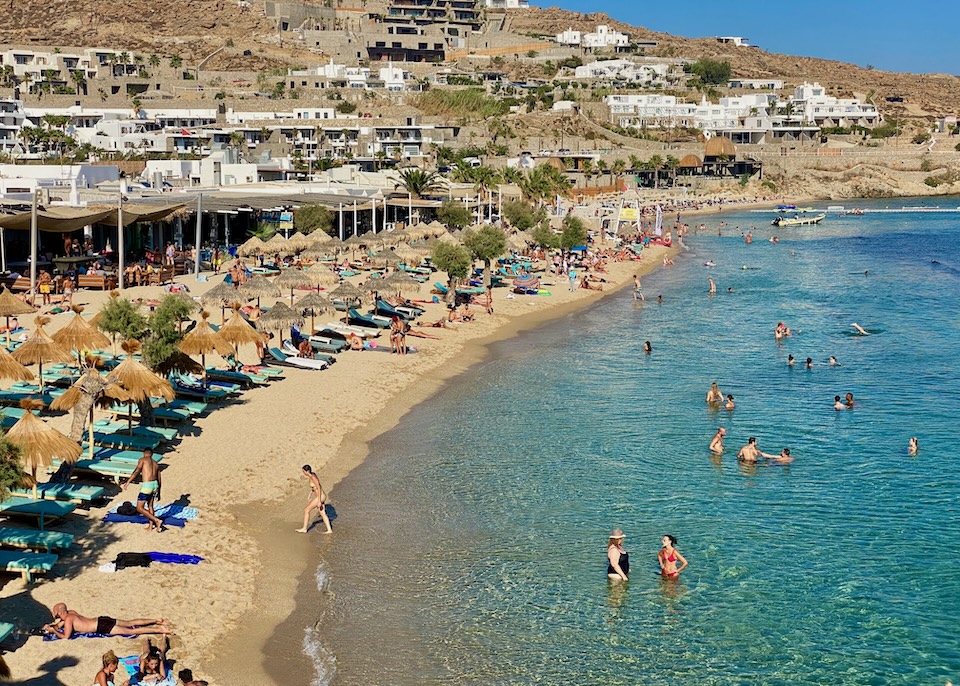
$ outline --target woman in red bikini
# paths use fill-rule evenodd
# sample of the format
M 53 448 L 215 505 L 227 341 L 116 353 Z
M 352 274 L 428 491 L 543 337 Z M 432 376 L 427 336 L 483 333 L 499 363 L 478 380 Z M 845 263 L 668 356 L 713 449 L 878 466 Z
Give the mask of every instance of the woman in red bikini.
M 664 535 L 662 539 L 663 546 L 658 555 L 658 561 L 661 569 L 661 573 L 664 578 L 671 579 L 677 579 L 680 573 L 688 564 L 686 560 L 680 552 L 673 547 L 677 544 L 677 539 L 671 535 Z M 678 561 L 682 564 L 678 569 L 677 565 Z

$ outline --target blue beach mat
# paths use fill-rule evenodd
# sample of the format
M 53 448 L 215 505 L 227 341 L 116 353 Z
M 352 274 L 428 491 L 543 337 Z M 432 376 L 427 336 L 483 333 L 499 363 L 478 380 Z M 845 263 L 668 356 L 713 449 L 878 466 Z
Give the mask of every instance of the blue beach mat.
M 200 511 L 196 508 L 173 504 L 167 504 L 161 506 L 155 507 L 155 514 L 158 518 L 163 519 L 167 517 L 171 517 L 188 521 L 198 519 Z M 118 513 L 118 505 L 109 510 L 110 515 Z
M 128 516 L 122 515 L 115 513 L 109 513 L 104 516 L 103 521 L 113 523 L 133 523 L 144 524 L 148 523 L 148 519 L 144 515 Z M 186 520 L 178 518 L 172 517 L 162 520 L 165 526 L 185 527 Z
M 170 553 L 158 552 L 148 552 L 147 554 L 153 562 L 172 564 L 188 564 L 195 565 L 204 560 L 204 558 L 194 555 Z
M 138 637 L 134 635 L 110 635 L 93 632 L 74 632 L 68 640 L 81 639 L 117 638 L 127 638 L 132 639 Z M 59 640 L 63 640 L 51 633 L 48 633 L 43 636 L 42 640 L 46 642 Z
M 172 669 L 172 665 L 168 660 L 166 664 L 167 670 L 167 677 L 161 681 L 153 681 L 147 682 L 136 678 L 139 672 L 139 667 L 140 655 L 134 655 L 125 657 L 119 658 L 120 663 L 122 664 L 130 678 L 129 682 L 130 686 L 138 684 L 150 684 L 158 686 L 176 686 L 176 679 L 173 674 Z

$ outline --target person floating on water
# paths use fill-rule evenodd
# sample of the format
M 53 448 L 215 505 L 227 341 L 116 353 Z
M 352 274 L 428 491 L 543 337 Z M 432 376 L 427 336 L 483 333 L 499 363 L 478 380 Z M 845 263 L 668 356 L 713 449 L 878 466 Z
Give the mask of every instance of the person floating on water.
M 607 553 L 608 561 L 607 574 L 609 579 L 616 581 L 628 581 L 629 567 L 629 555 L 623 546 L 625 536 L 622 530 L 618 528 L 612 531 L 608 540 Z
M 709 444 L 709 450 L 716 454 L 722 454 L 723 450 L 724 450 L 723 439 L 726 433 L 726 428 L 720 426 Z
M 860 335 L 869 335 L 869 332 L 857 323 L 853 322 L 850 326 L 854 328 Z
M 829 366 L 833 367 L 836 366 L 841 366 L 838 362 L 836 358 L 836 357 L 831 355 L 829 358 Z
M 919 450 L 919 445 L 917 437 L 910 437 L 908 444 L 908 455 L 914 456 L 918 454 Z
M 686 560 L 683 556 L 675 547 L 677 543 L 677 537 L 668 534 L 662 537 L 662 547 L 658 554 L 658 561 L 661 571 L 661 575 L 665 578 L 674 579 L 678 578 L 679 574 L 688 564 Z M 677 568 L 678 561 L 682 564 Z

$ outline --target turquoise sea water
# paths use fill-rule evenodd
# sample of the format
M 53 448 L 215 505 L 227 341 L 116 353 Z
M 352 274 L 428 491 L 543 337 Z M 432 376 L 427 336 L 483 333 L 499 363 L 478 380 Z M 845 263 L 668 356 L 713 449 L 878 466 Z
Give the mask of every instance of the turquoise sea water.
M 955 445 L 960 414 L 960 215 L 900 214 L 831 218 L 818 228 L 772 229 L 770 215 L 723 216 L 728 225 L 720 238 L 715 217 L 671 268 L 643 280 L 647 303 L 636 305 L 627 290 L 548 327 L 495 346 L 492 358 L 413 411 L 398 428 L 372 444 L 372 456 L 332 494 L 339 515 L 317 576 L 324 586 L 321 629 L 308 629 L 308 644 L 323 647 L 322 678 L 334 684 L 816 684 L 938 684 L 960 680 L 960 520 L 960 459 Z M 632 570 L 628 585 L 609 584 L 605 575 L 606 534 L 615 526 L 625 529 Z M 663 533 L 674 534 L 690 565 L 677 583 L 660 580 L 655 559 Z M 768 454 L 789 446 L 797 460 L 791 465 L 739 466 L 734 455 L 751 435 Z M 737 398 L 734 412 L 708 410 L 703 400 L 712 380 Z M 729 429 L 723 459 L 711 458 L 706 445 L 719 424 Z M 857 398 L 855 410 L 834 412 L 833 397 L 851 391 Z M 771 335 L 778 320 L 786 322 L 795 334 L 779 346 Z M 756 226 L 753 245 L 745 245 L 736 227 Z M 920 439 L 920 455 L 907 456 L 907 440 Z M 707 275 L 716 279 L 719 294 L 707 297 Z M 875 333 L 852 336 L 853 320 Z M 785 366 L 788 352 L 799 360 L 795 369 Z M 830 354 L 843 366 L 827 366 Z

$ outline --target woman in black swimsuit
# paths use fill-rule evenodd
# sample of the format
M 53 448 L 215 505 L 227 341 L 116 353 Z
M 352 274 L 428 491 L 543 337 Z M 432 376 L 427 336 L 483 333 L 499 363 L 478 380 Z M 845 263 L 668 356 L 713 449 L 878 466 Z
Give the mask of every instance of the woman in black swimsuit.
M 622 581 L 627 581 L 629 572 L 629 555 L 622 545 L 625 538 L 623 531 L 619 528 L 612 531 L 609 538 L 607 550 L 608 562 L 607 575 L 611 580 Z

